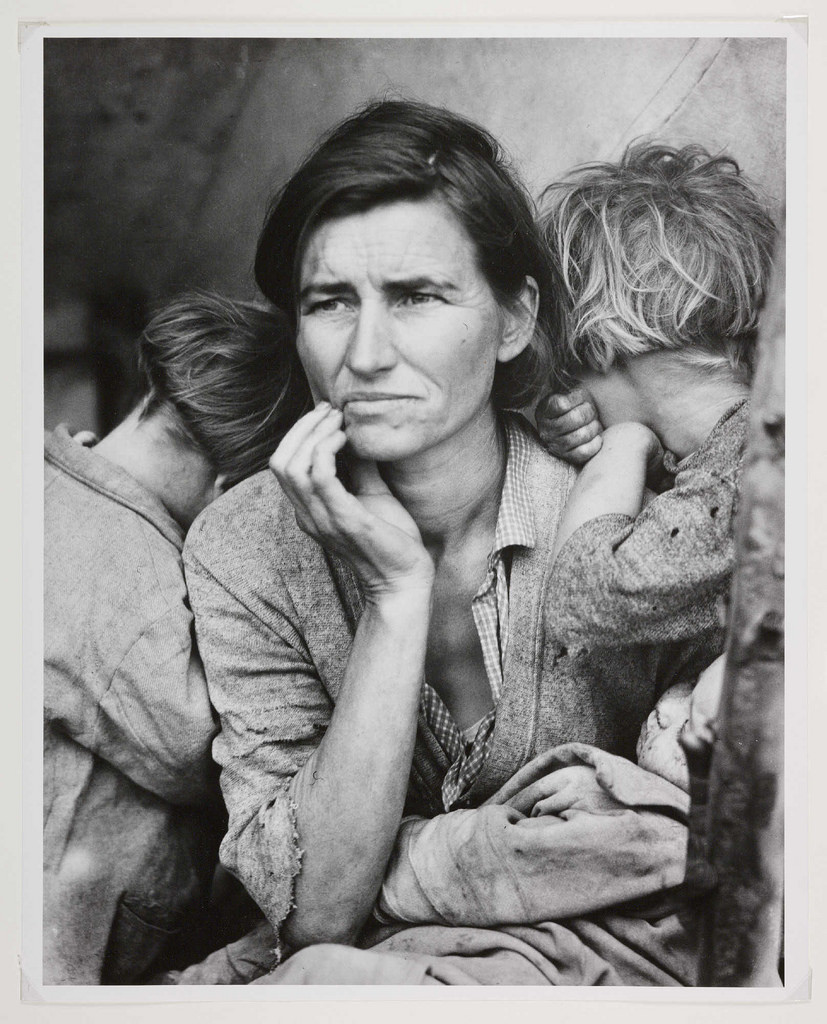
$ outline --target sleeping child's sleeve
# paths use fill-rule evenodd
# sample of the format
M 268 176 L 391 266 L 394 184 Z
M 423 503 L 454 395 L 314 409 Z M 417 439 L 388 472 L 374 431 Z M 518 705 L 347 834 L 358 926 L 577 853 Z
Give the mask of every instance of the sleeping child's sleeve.
M 650 502 L 636 519 L 623 515 L 603 515 L 584 524 L 567 541 L 558 554 L 550 577 L 550 628 L 563 644 L 595 647 L 683 642 L 719 628 L 719 600 L 728 593 L 734 562 L 734 526 L 738 480 L 746 436 L 749 406 L 745 403 L 730 411 L 718 424 L 701 449 L 678 465 L 673 487 Z

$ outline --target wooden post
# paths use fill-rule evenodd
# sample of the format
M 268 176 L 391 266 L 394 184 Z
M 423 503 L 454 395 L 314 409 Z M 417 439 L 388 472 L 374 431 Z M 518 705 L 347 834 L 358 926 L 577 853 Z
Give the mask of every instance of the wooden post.
M 782 931 L 783 847 L 783 709 L 784 535 L 784 390 L 785 313 L 784 235 L 777 245 L 778 258 L 759 332 L 758 363 L 753 387 L 750 433 L 740 491 L 740 505 L 736 530 L 736 567 L 729 613 L 726 667 L 709 777 L 705 832 L 706 854 L 718 883 L 709 898 L 702 929 L 699 984 L 710 986 L 746 986 L 777 985 Z

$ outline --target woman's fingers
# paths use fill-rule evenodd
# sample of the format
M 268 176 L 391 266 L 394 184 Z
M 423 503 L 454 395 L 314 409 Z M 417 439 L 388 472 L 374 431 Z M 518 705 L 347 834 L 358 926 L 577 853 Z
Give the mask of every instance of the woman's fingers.
M 327 408 L 319 407 L 303 417 L 270 460 L 270 466 L 283 490 L 294 506 L 298 525 L 305 532 L 317 538 L 330 531 L 329 517 L 324 502 L 318 496 L 318 480 L 330 477 L 343 492 L 341 482 L 335 479 L 335 452 L 344 445 L 345 439 L 341 429 L 342 413 L 327 406 Z M 315 465 L 315 481 L 310 477 Z M 300 424 L 302 429 L 295 431 Z
M 317 519 L 323 534 L 348 532 L 352 533 L 364 524 L 365 517 L 362 506 L 356 497 L 348 492 L 337 475 L 336 456 L 346 444 L 346 435 L 341 429 L 319 439 L 314 448 L 308 476 L 309 484 L 307 492 L 308 506 Z
M 561 775 L 561 768 L 544 776 L 525 788 L 510 801 L 510 805 L 525 814 L 530 815 L 533 807 L 540 801 L 551 794 L 556 792 L 566 785 L 565 777 Z
M 328 402 L 321 402 L 315 408 L 298 420 L 296 424 L 287 432 L 270 460 L 271 469 L 278 475 L 283 472 L 299 450 L 304 446 L 315 429 L 330 415 L 332 408 Z
M 508 804 L 528 815 L 532 814 L 534 808 L 546 801 L 552 801 L 548 806 L 554 806 L 560 809 L 567 809 L 577 799 L 577 795 L 585 793 L 589 789 L 600 788 L 595 779 L 595 772 L 592 767 L 585 765 L 573 765 L 553 770 L 526 787 L 514 798 Z
M 564 812 L 572 807 L 575 801 L 572 793 L 565 792 L 563 793 L 557 793 L 538 801 L 531 810 L 530 815 L 532 819 L 536 819 L 547 816 L 558 817 Z
M 302 419 L 313 417 L 312 422 L 303 424 L 303 432 L 298 443 L 291 437 L 290 442 L 285 448 L 286 437 L 270 461 L 271 468 L 282 484 L 302 490 L 308 485 L 310 470 L 313 464 L 314 453 L 318 444 L 341 429 L 342 415 L 340 411 L 329 407 L 322 417 L 314 415 L 317 410 Z
M 311 463 L 309 471 L 311 480 L 317 488 L 328 487 L 331 481 L 337 480 L 336 471 L 336 455 L 342 450 L 346 443 L 346 435 L 339 424 L 338 428 L 334 420 L 331 424 L 331 431 L 320 435 L 313 448 L 311 455 Z

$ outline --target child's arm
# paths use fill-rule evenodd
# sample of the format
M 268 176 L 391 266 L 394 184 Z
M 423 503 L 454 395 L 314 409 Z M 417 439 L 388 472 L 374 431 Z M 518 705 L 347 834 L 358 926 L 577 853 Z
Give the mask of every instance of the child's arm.
M 655 434 L 647 427 L 639 423 L 627 422 L 610 427 L 604 432 L 601 448 L 582 469 L 572 490 L 556 538 L 552 557 L 555 558 L 568 539 L 586 522 L 607 515 L 615 514 L 636 518 L 642 510 L 647 471 L 662 459 L 663 451 Z
M 716 430 L 698 452 L 679 468 L 672 488 L 654 498 L 641 511 L 643 457 L 638 440 L 618 445 L 617 457 L 626 468 L 620 474 L 607 465 L 607 475 L 592 487 L 585 476 L 598 456 L 583 470 L 583 481 L 576 484 L 556 548 L 550 581 L 548 626 L 565 645 L 616 646 L 674 643 L 717 636 L 721 629 L 718 602 L 728 589 L 734 562 L 733 521 L 736 506 L 738 473 L 746 439 L 749 408 L 742 406 Z M 637 460 L 634 474 L 628 467 L 627 459 Z M 603 449 L 598 458 L 609 461 Z

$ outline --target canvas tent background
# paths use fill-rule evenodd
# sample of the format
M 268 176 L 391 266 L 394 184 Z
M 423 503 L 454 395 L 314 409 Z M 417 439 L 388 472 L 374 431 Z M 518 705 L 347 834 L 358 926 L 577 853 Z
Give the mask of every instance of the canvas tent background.
M 251 261 L 268 199 L 323 131 L 371 98 L 404 96 L 444 105 L 481 122 L 506 146 L 533 193 L 578 162 L 616 157 L 631 138 L 647 135 L 675 144 L 693 142 L 734 155 L 778 211 L 784 196 L 785 39 L 506 39 L 46 39 L 44 46 L 45 185 L 46 427 L 63 420 L 105 431 L 124 410 L 134 340 L 154 307 L 183 287 L 209 287 L 241 298 L 255 295 Z

